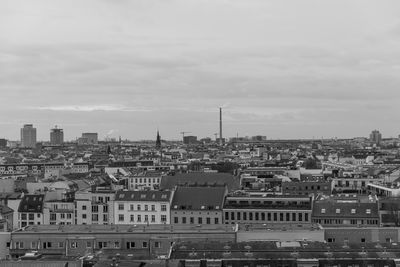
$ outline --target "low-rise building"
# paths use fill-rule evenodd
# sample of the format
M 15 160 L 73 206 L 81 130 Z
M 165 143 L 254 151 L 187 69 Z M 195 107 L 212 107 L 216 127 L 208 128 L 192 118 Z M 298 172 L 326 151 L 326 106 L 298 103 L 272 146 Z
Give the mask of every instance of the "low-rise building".
M 115 190 L 109 187 L 94 187 L 89 190 L 85 190 L 79 191 L 75 193 L 75 224 L 81 225 L 82 224 L 90 225 L 93 224 L 111 224 L 113 221 L 113 207 L 112 202 L 115 197 Z
M 173 195 L 173 191 L 127 191 L 118 191 L 113 202 L 114 218 L 113 224 L 170 224 L 170 205 Z
M 247 225 L 260 224 L 311 224 L 312 202 L 312 197 L 304 196 L 263 195 L 257 196 L 247 194 L 242 194 L 238 195 L 230 195 L 226 197 L 223 210 L 224 212 L 224 224 L 243 224 Z
M 282 194 L 285 195 L 307 195 L 314 194 L 316 195 L 321 194 L 330 195 L 332 192 L 332 181 L 330 180 L 324 181 L 326 180 L 309 180 L 305 181 L 296 181 L 286 182 L 282 183 Z
M 45 220 L 43 211 L 44 207 L 45 194 L 28 194 L 23 196 L 18 208 L 18 223 L 17 221 L 18 229 L 29 225 L 39 225 L 44 224 Z
M 378 178 L 370 176 L 366 177 L 359 176 L 355 177 L 352 176 L 348 177 L 336 177 L 332 179 L 333 183 L 333 191 L 339 193 L 355 193 L 364 194 L 368 192 L 368 184 L 381 184 L 384 180 L 384 178 Z
M 178 187 L 175 191 L 171 206 L 171 224 L 194 224 L 198 225 L 209 224 L 223 224 L 223 219 L 222 212 L 224 200 L 227 193 L 227 188 L 224 186 L 218 186 L 216 187 Z
M 192 225 L 177 225 L 173 226 L 165 225 L 60 225 L 36 225 L 26 227 L 11 233 L 10 254 L 13 258 L 17 258 L 33 250 L 37 251 L 44 256 L 54 256 L 58 257 L 69 256 L 81 256 L 87 254 L 94 254 L 100 251 L 103 253 L 108 253 L 114 257 L 118 253 L 124 253 L 133 255 L 138 259 L 145 259 L 154 258 L 161 254 L 165 259 L 168 255 L 172 244 L 182 239 L 195 242 L 204 241 L 208 241 L 235 242 L 237 228 L 231 226 L 215 225 L 206 225 L 200 226 Z
M 146 172 L 141 172 L 128 177 L 127 180 L 127 184 L 128 190 L 144 190 L 146 189 L 155 190 L 160 188 L 161 180 L 163 176 L 163 172 L 151 171 L 144 171 Z
M 362 196 L 346 194 L 340 194 L 342 195 L 330 196 L 318 196 L 314 202 L 312 217 L 312 222 L 320 224 L 323 226 L 332 227 L 376 226 L 380 226 L 380 219 L 378 209 L 378 199 L 374 196 Z

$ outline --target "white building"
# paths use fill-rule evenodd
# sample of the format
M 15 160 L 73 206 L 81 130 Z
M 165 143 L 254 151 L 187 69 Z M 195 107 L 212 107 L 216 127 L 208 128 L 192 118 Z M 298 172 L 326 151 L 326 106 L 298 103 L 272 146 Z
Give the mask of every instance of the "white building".
M 127 188 L 130 190 L 146 190 L 144 189 L 156 190 L 160 188 L 161 179 L 163 175 L 161 172 L 153 171 L 146 171 L 127 178 Z
M 114 214 L 114 224 L 170 224 L 170 205 L 173 195 L 173 191 L 120 191 L 116 193 L 115 200 L 113 204 Z

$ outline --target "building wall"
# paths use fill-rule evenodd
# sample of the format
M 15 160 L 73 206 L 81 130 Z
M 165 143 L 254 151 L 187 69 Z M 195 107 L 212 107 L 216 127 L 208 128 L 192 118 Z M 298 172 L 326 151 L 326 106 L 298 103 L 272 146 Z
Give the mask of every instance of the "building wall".
M 114 218 L 112 203 L 115 197 L 114 193 L 108 192 L 100 193 L 102 192 L 80 192 L 76 194 L 75 203 L 75 224 L 81 225 L 82 224 L 109 224 L 113 222 L 113 216 Z
M 222 210 L 171 210 L 171 224 L 193 224 L 197 225 L 214 224 L 223 224 Z
M 356 227 L 357 228 L 325 228 L 325 241 L 342 244 L 349 243 L 347 244 L 356 243 L 363 243 L 362 241 L 366 242 L 395 243 L 399 242 L 400 238 L 400 228 L 381 228 L 377 227 L 363 228 L 365 227 L 360 228 Z
M 114 201 L 113 205 L 114 215 L 114 224 L 170 224 L 170 202 L 148 201 Z
M 285 194 L 298 195 L 303 195 L 316 194 L 321 193 L 326 195 L 330 195 L 332 191 L 332 182 L 324 181 L 308 181 L 306 182 L 286 182 L 282 183 L 282 194 L 287 195 Z
M 0 232 L 0 260 L 2 260 L 6 258 L 9 253 L 9 249 L 7 246 L 7 244 L 9 244 L 11 240 L 11 233 L 9 232 Z
M 152 190 L 161 188 L 160 187 L 160 185 L 162 176 L 147 177 L 145 176 L 136 176 L 132 177 L 128 177 L 128 190 L 142 190 L 146 187 L 150 188 Z
M 210 231 L 195 228 L 191 231 L 179 231 L 166 225 L 164 230 L 152 231 L 151 229 L 131 232 L 126 230 L 122 232 L 114 231 L 107 231 L 89 232 L 89 229 L 85 231 L 67 231 L 63 232 L 62 228 L 59 232 L 46 233 L 40 232 L 16 232 L 12 233 L 11 254 L 14 257 L 21 255 L 28 251 L 32 250 L 31 245 L 41 253 L 49 255 L 53 254 L 73 256 L 82 255 L 88 252 L 97 251 L 101 249 L 107 249 L 114 250 L 116 254 L 120 250 L 132 250 L 132 253 L 146 252 L 149 254 L 161 254 L 166 255 L 169 251 L 172 242 L 177 242 L 182 240 L 189 241 L 209 241 L 232 242 L 236 241 L 236 233 L 232 230 L 223 229 Z M 45 249 L 43 248 L 43 242 L 50 242 L 52 246 Z M 23 248 L 17 248 L 17 241 L 19 246 L 23 242 Z M 39 239 L 40 243 L 38 248 Z
M 56 224 L 65 225 L 74 224 L 75 222 L 75 206 L 73 202 L 45 202 L 44 207 L 45 207 L 43 212 L 44 214 L 44 224 L 51 224 L 49 225 Z
M 265 241 L 282 241 L 282 242 L 286 241 L 305 240 L 321 242 L 325 242 L 325 231 L 322 229 L 316 229 L 312 230 L 308 229 L 300 230 L 293 230 L 289 228 L 284 230 L 278 229 L 269 229 L 265 228 L 265 229 L 246 231 L 238 231 L 237 236 L 237 242 Z
M 264 209 L 224 209 L 224 223 L 227 224 L 277 224 L 281 223 L 298 224 L 310 224 L 312 211 L 310 210 L 294 210 Z
M 40 225 L 44 224 L 44 218 L 43 213 L 29 212 L 18 212 L 18 228 L 24 227 L 30 225 Z

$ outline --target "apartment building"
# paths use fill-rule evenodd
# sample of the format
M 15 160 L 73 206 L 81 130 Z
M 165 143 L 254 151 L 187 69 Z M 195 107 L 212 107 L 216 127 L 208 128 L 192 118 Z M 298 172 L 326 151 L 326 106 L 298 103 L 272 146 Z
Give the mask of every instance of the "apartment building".
M 370 226 L 380 226 L 380 220 L 378 208 L 378 199 L 374 196 L 361 196 L 350 194 L 339 194 L 341 195 L 329 196 L 320 196 L 315 200 L 312 215 L 312 222 L 320 224 L 325 227 L 339 227 Z
M 156 191 L 152 190 L 146 191 L 127 191 L 118 191 L 113 202 L 113 209 L 115 214 L 113 223 L 116 224 L 170 224 L 170 206 L 173 195 L 173 191 Z
M 312 198 L 304 195 L 299 196 L 279 195 L 262 195 L 256 196 L 244 193 L 245 194 L 233 194 L 226 197 L 223 209 L 224 215 L 224 224 L 244 224 L 248 225 L 261 224 L 311 224 L 312 204 Z
M 332 191 L 332 181 L 326 181 L 322 179 L 321 180 L 317 179 L 319 180 L 296 181 L 284 182 L 282 184 L 282 194 L 287 195 L 306 195 L 315 194 L 313 195 L 321 194 L 330 195 Z
M 227 193 L 227 186 L 217 186 L 215 187 L 177 187 L 173 199 L 171 206 L 171 224 L 194 224 L 198 225 L 209 224 L 213 224 L 217 225 L 223 223 L 222 210 L 225 197 Z
M 43 211 L 44 207 L 45 194 L 28 194 L 23 196 L 18 208 L 17 225 L 18 228 L 24 227 L 30 225 L 37 225 L 44 224 L 45 220 Z
M 75 205 L 73 199 L 66 199 L 62 200 L 49 200 L 44 202 L 44 211 L 43 209 L 44 217 L 44 224 L 53 225 L 57 224 L 60 225 L 68 225 L 75 224 L 74 216 L 75 212 Z
M 82 224 L 109 224 L 113 222 L 113 207 L 112 202 L 115 198 L 115 189 L 108 187 L 94 187 L 88 190 L 79 191 L 75 193 L 75 224 L 81 225 Z
M 153 171 L 144 171 L 146 172 L 141 172 L 127 178 L 127 184 L 128 190 L 146 190 L 144 189 L 156 190 L 160 188 L 161 180 L 163 176 L 163 172 Z

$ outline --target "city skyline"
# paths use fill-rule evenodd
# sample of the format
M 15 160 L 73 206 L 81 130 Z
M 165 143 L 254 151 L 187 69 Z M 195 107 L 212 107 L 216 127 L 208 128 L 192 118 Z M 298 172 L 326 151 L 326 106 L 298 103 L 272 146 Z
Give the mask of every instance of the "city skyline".
M 400 99 L 399 85 L 400 55 L 400 18 L 396 11 L 400 9 L 399 1 L 331 1 L 324 3 L 317 1 L 292 1 L 288 4 L 277 1 L 145 1 L 66 1 L 56 2 L 40 0 L 33 3 L 28 1 L 3 1 L 0 6 L 0 91 L 3 103 L 0 109 L 0 136 L 17 141 L 22 124 L 31 123 L 37 127 L 38 140 L 48 139 L 49 129 L 57 124 L 65 130 L 65 140 L 73 140 L 83 132 L 97 131 L 101 140 L 107 135 L 135 140 L 152 139 L 158 127 L 163 139 L 180 139 L 180 131 L 189 131 L 200 137 L 212 137 L 219 132 L 218 107 L 224 107 L 224 137 L 265 135 L 270 139 L 319 138 L 367 136 L 374 128 L 378 129 L 387 137 L 397 137 L 400 132 L 397 103 Z

